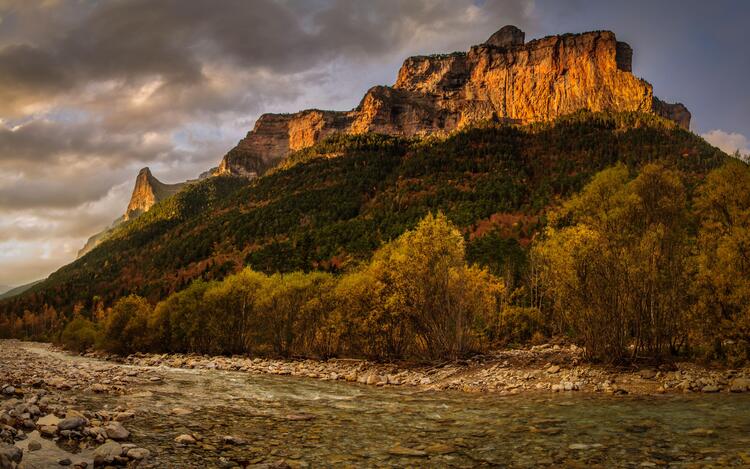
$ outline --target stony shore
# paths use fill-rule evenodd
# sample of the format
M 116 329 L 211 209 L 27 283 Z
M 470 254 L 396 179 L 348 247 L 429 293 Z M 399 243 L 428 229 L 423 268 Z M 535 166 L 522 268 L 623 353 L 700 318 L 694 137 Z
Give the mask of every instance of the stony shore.
M 40 468 L 66 466 L 82 468 L 91 467 L 104 467 L 109 465 L 149 467 L 138 463 L 149 460 L 150 450 L 128 443 L 130 433 L 124 425 L 135 416 L 136 410 L 117 407 L 108 409 L 91 409 L 80 406 L 68 391 L 88 391 L 98 393 L 121 393 L 139 381 L 153 379 L 153 375 L 145 369 L 143 373 L 103 362 L 94 366 L 87 363 L 75 366 L 29 351 L 14 341 L 3 341 L 0 347 L 0 468 Z M 42 351 L 49 349 L 49 345 L 39 344 Z
M 580 392 L 645 395 L 649 394 L 699 392 L 709 393 L 750 391 L 750 368 L 738 369 L 714 369 L 692 363 L 673 363 L 655 368 L 623 369 L 585 364 L 582 359 L 582 350 L 574 345 L 545 344 L 522 349 L 504 350 L 467 360 L 430 365 L 384 364 L 364 360 L 342 359 L 320 360 L 284 360 L 241 357 L 226 357 L 174 354 L 136 354 L 125 357 L 107 356 L 95 353 L 90 356 L 142 367 L 167 367 L 191 369 L 211 369 L 263 374 L 287 375 L 327 380 L 339 380 L 377 386 L 415 386 L 428 391 L 458 390 L 468 392 L 484 392 L 514 394 L 526 391 L 555 392 Z

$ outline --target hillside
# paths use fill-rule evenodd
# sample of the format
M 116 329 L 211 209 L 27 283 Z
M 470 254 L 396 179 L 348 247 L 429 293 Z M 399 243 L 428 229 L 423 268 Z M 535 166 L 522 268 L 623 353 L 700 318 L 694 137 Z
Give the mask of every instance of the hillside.
M 0 303 L 0 311 L 7 313 L 42 309 L 45 303 L 69 314 L 76 303 L 90 310 L 99 302 L 107 306 L 127 293 L 137 293 L 155 301 L 188 285 L 195 278 L 218 279 L 247 265 L 264 272 L 303 270 L 341 271 L 367 258 L 378 246 L 411 228 L 428 212 L 442 210 L 465 234 L 468 258 L 513 281 L 525 259 L 525 247 L 544 224 L 546 210 L 580 189 L 596 172 L 619 161 L 634 167 L 656 160 L 683 170 L 694 183 L 728 156 L 674 123 L 650 114 L 635 113 L 601 114 L 579 112 L 553 121 L 522 126 L 492 123 L 467 128 L 443 138 L 432 137 L 408 139 L 378 135 L 336 136 L 292 155 L 282 166 L 252 181 L 232 176 L 213 177 L 189 186 L 137 218 L 118 227 L 106 241 L 85 256 L 64 267 L 25 294 Z

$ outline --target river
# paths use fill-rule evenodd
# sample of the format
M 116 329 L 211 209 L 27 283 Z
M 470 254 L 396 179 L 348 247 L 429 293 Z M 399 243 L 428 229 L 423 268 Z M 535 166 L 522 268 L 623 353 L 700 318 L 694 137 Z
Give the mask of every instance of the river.
M 421 391 L 413 388 L 379 387 L 293 377 L 210 370 L 188 370 L 160 367 L 155 370 L 163 381 L 140 383 L 121 396 L 77 392 L 75 398 L 80 406 L 97 409 L 120 407 L 137 410 L 135 418 L 127 422 L 133 444 L 150 449 L 155 467 L 210 467 L 270 463 L 283 460 L 293 467 L 532 467 L 588 466 L 619 467 L 734 465 L 750 464 L 750 394 L 676 395 L 637 397 L 574 393 L 528 393 L 512 396 L 473 393 Z M 38 349 L 40 360 L 50 356 L 75 366 L 99 361 Z M 200 437 L 196 445 L 181 446 L 174 442 L 175 436 L 188 433 Z M 242 444 L 226 444 L 222 437 L 231 436 Z

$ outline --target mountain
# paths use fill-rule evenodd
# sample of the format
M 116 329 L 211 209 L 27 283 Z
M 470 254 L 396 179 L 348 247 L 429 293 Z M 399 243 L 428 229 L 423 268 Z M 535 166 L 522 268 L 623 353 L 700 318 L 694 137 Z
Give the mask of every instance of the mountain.
M 12 286 L 0 285 L 0 295 L 6 292 L 7 291 L 11 290 L 13 288 Z
M 0 312 L 40 310 L 48 303 L 60 311 L 69 311 L 77 302 L 91 308 L 96 296 L 107 306 L 123 295 L 137 293 L 154 301 L 183 288 L 195 279 L 218 279 L 247 265 L 261 271 L 325 270 L 337 273 L 369 258 L 375 248 L 411 228 L 428 212 L 443 211 L 466 235 L 468 259 L 511 278 L 520 275 L 526 258 L 526 247 L 544 223 L 546 212 L 577 191 L 598 171 L 620 161 L 634 168 L 655 160 L 683 170 L 694 183 L 729 157 L 697 136 L 660 117 L 642 113 L 611 114 L 580 112 L 550 122 L 522 126 L 494 123 L 465 128 L 446 137 L 404 138 L 379 135 L 338 135 L 291 155 L 285 165 L 253 180 L 232 176 L 216 176 L 190 185 L 137 218 L 117 227 L 97 248 L 56 272 L 27 294 L 0 303 Z
M 151 209 L 156 203 L 174 194 L 183 188 L 186 183 L 170 184 L 164 184 L 154 177 L 147 166 L 139 172 L 132 195 L 124 216 L 124 221 L 130 220 L 137 217 Z
M 631 74 L 633 51 L 627 43 L 617 41 L 615 34 L 608 30 L 546 37 L 525 43 L 525 33 L 513 26 L 505 26 L 480 45 L 472 46 L 469 51 L 442 55 L 411 57 L 404 62 L 393 87 L 375 86 L 368 91 L 357 108 L 347 112 L 307 110 L 292 114 L 265 114 L 258 119 L 253 130 L 223 157 L 218 173 L 251 177 L 264 172 L 293 152 L 306 148 L 333 134 L 342 133 L 357 135 L 371 132 L 397 136 L 413 136 L 443 134 L 489 119 L 522 124 L 551 120 L 581 109 L 595 111 L 634 111 L 652 113 L 671 119 L 685 129 L 689 129 L 691 114 L 683 104 L 668 104 L 654 97 L 651 84 Z
M 131 220 L 150 210 L 156 203 L 173 195 L 183 188 L 189 181 L 184 183 L 170 184 L 164 184 L 154 177 L 148 167 L 140 170 L 136 180 L 130 201 L 124 214 L 113 222 L 111 225 L 101 232 L 91 236 L 81 250 L 77 253 L 77 258 L 81 257 L 97 246 L 112 233 L 115 228 L 125 221 Z M 206 178 L 207 174 L 201 176 Z
M 19 295 L 25 292 L 33 287 L 38 284 L 45 280 L 38 280 L 30 283 L 15 287 L 4 287 L 0 288 L 0 300 L 14 297 Z
M 307 110 L 296 114 L 265 114 L 245 139 L 225 156 L 213 176 L 180 187 L 162 185 L 146 170 L 141 171 L 124 219 L 100 239 L 97 246 L 26 293 L 0 303 L 0 314 L 42 310 L 45 304 L 69 313 L 74 306 L 109 305 L 124 295 L 136 293 L 156 301 L 198 279 L 219 279 L 248 265 L 263 272 L 324 270 L 339 273 L 367 259 L 378 246 L 412 228 L 428 212 L 442 211 L 465 233 L 468 259 L 510 279 L 522 275 L 528 244 L 545 223 L 546 212 L 580 189 L 597 172 L 620 161 L 635 169 L 654 160 L 682 170 L 693 185 L 729 157 L 688 130 L 691 115 L 682 104 L 666 104 L 653 97 L 651 85 L 630 73 L 631 49 L 608 31 L 554 36 L 525 43 L 522 31 L 508 26 L 468 52 L 407 59 L 394 86 L 371 88 L 358 108 L 349 112 Z

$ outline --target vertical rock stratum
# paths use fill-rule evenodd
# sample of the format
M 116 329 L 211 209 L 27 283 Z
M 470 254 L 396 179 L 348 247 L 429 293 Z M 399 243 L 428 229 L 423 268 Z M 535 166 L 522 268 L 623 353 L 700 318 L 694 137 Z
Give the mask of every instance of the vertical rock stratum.
M 633 49 L 627 44 L 619 41 L 610 30 L 552 36 L 525 42 L 525 33 L 514 26 L 505 26 L 483 43 L 472 47 L 468 52 L 411 57 L 404 61 L 394 86 L 376 86 L 370 89 L 356 108 L 350 111 L 307 110 L 291 114 L 266 114 L 260 117 L 251 131 L 223 159 L 217 172 L 251 177 L 260 174 L 283 159 L 291 152 L 305 148 L 334 133 L 358 134 L 372 132 L 403 136 L 447 133 L 478 121 L 494 119 L 520 124 L 548 120 L 583 109 L 594 111 L 637 111 L 654 113 L 674 121 L 683 128 L 689 128 L 691 115 L 684 105 L 666 103 L 654 97 L 651 84 L 631 74 Z

